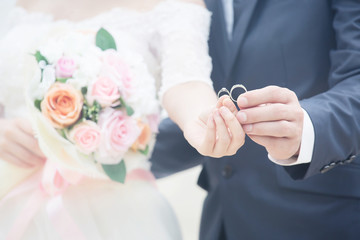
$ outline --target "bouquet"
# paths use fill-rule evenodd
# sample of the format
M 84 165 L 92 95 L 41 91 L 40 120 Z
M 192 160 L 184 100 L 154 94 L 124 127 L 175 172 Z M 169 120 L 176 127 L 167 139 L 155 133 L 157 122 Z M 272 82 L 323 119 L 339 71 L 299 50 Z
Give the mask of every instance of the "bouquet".
M 72 170 L 91 177 L 109 178 L 115 181 L 124 183 L 127 171 L 144 165 L 148 159 L 155 141 L 155 137 L 159 120 L 159 108 L 156 96 L 155 81 L 149 72 L 141 54 L 130 51 L 126 46 L 126 41 L 118 44 L 113 37 L 106 29 L 102 28 L 96 32 L 82 31 L 67 31 L 51 39 L 37 49 L 34 55 L 38 67 L 36 76 L 28 86 L 27 98 L 33 124 L 40 146 L 49 161 L 53 161 L 60 169 Z

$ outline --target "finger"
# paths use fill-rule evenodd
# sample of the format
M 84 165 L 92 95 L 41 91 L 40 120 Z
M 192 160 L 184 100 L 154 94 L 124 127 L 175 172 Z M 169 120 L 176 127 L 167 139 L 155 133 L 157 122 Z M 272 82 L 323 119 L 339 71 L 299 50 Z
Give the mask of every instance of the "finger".
M 214 107 L 210 107 L 206 110 L 201 113 L 199 117 L 202 122 L 207 123 L 207 121 L 210 115 L 214 110 L 214 109 L 218 109 L 224 105 L 223 102 L 224 100 L 229 99 L 230 101 L 230 97 L 227 95 L 222 95 L 218 100 L 216 104 L 215 108 Z
M 216 131 L 217 140 L 213 152 L 215 156 L 223 156 L 226 152 L 230 143 L 230 137 L 228 129 L 225 123 L 218 110 L 216 110 L 214 114 L 215 125 Z
M 252 124 L 247 124 L 243 125 L 244 132 L 250 135 L 262 136 L 281 137 L 283 137 L 290 138 L 298 135 L 299 129 L 297 129 L 296 125 L 288 121 L 282 120 L 281 121 L 267 122 L 263 122 Z
M 258 106 L 262 104 L 273 103 L 282 103 L 284 104 L 292 102 L 298 102 L 296 94 L 288 89 L 275 86 L 269 86 L 264 88 L 255 90 L 249 91 L 240 95 L 237 100 L 237 103 L 240 109 Z
M 283 138 L 274 137 L 264 136 L 248 135 L 250 139 L 257 143 L 258 144 L 264 146 L 267 150 L 270 155 L 271 153 L 270 149 L 276 149 L 280 147 L 278 146 L 282 146 L 286 145 L 286 141 L 289 139 Z M 275 157 L 274 155 L 273 157 Z
M 251 108 L 243 109 L 237 113 L 237 118 L 241 124 L 258 123 L 258 122 L 275 121 L 283 120 L 292 121 L 297 120 L 302 112 L 301 108 L 297 108 L 291 105 L 277 103 L 275 104 L 269 104 L 261 106 Z
M 240 124 L 235 117 L 233 113 L 231 113 L 229 109 L 225 107 L 221 107 L 220 110 L 221 115 L 225 121 L 225 123 L 232 136 L 231 139 L 230 145 L 229 145 L 227 150 L 228 154 L 232 155 L 236 153 L 239 148 L 244 144 L 245 134 Z
M 33 136 L 34 134 L 33 128 L 32 127 L 29 121 L 28 121 L 24 119 L 16 119 L 15 122 L 16 126 L 17 126 L 24 132 L 28 134 Z
M 253 141 L 260 145 L 264 146 L 269 154 L 274 158 L 280 160 L 284 160 L 288 159 L 292 157 L 296 154 L 296 149 L 299 149 L 300 146 L 297 146 L 286 148 L 283 146 L 289 146 L 289 139 L 285 138 L 270 137 L 266 136 L 262 136 L 248 135 Z M 291 147 L 295 144 L 291 143 Z
M 223 100 L 223 106 L 227 107 L 233 114 L 236 114 L 238 111 L 235 104 L 234 103 L 230 98 L 227 98 Z
M 223 102 L 227 99 L 231 100 L 229 99 L 231 98 L 227 95 L 223 95 L 218 99 L 217 103 L 216 108 L 218 108 L 218 109 L 224 105 Z
M 41 157 L 45 157 L 41 150 L 39 146 L 38 141 L 34 136 L 35 134 L 31 125 L 30 122 L 24 119 L 18 119 L 16 123 L 23 132 L 27 134 L 29 138 L 28 139 L 29 142 L 28 143 L 25 147 L 29 150 L 33 152 L 35 154 Z
M 13 131 L 7 137 L 16 143 L 20 145 L 24 148 L 31 152 L 38 157 L 43 158 L 45 158 L 44 154 L 42 152 L 39 147 L 38 142 L 33 135 L 31 135 L 27 132 L 23 131 L 21 127 L 18 128 Z
M 264 136 L 248 135 L 251 140 L 260 145 L 266 148 L 269 153 L 268 149 L 271 149 L 276 142 L 281 141 L 281 138 L 272 137 Z
M 26 163 L 31 166 L 36 166 L 41 164 L 44 163 L 45 159 L 38 156 L 34 154 L 30 151 L 19 145 L 15 144 L 11 144 L 6 150 L 6 152 L 10 153 L 20 161 Z
M 203 153 L 207 153 L 204 155 L 209 155 L 210 152 L 212 154 L 216 140 L 216 130 L 214 120 L 212 114 L 211 114 L 208 119 L 206 127 L 206 132 L 205 137 L 203 143 L 201 147 Z
M 0 156 L 2 160 L 3 160 L 11 164 L 15 165 L 19 167 L 26 168 L 31 168 L 34 166 L 32 165 L 22 161 L 16 157 L 14 156 L 10 153 L 6 152 L 2 152 L 1 156 Z
M 260 136 L 249 134 L 248 133 L 248 137 L 255 142 L 260 145 L 264 146 L 268 146 L 272 145 L 273 142 L 279 140 L 279 138 L 275 137 L 264 136 Z

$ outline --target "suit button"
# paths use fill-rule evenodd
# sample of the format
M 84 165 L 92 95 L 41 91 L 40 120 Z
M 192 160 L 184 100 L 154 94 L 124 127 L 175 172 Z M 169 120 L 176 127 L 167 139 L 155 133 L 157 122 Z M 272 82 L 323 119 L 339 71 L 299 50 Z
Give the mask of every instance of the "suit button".
M 336 163 L 334 162 L 333 162 L 329 164 L 324 166 L 320 171 L 320 173 L 325 173 L 329 171 L 330 170 L 335 167 Z
M 226 178 L 230 178 L 232 176 L 233 172 L 233 170 L 231 166 L 229 165 L 227 165 L 223 168 L 222 173 L 223 177 Z
M 348 159 L 343 162 L 347 164 L 350 163 L 355 160 L 356 156 L 354 155 L 353 155 Z

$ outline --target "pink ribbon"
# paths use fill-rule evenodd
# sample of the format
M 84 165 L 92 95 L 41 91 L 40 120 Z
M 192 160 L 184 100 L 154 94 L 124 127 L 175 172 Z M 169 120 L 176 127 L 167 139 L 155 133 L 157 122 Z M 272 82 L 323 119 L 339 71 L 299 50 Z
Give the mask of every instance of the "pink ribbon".
M 82 176 L 70 171 L 62 171 L 49 161 L 47 161 L 43 169 L 41 181 L 37 190 L 32 195 L 24 207 L 21 213 L 17 218 L 14 223 L 5 240 L 19 240 L 24 234 L 30 222 L 43 204 L 50 198 L 47 204 L 46 208 L 49 218 L 57 232 L 63 239 L 70 239 L 85 240 L 86 238 L 80 230 L 75 222 L 65 209 L 62 199 L 62 195 L 69 185 L 73 184 L 75 185 L 81 180 Z M 127 174 L 126 181 L 132 181 L 136 180 L 149 182 L 156 187 L 156 180 L 152 173 L 141 168 L 133 170 Z M 34 181 L 38 181 L 38 175 L 31 178 L 15 189 L 2 200 L 2 203 L 31 188 Z
M 47 161 L 44 167 L 42 175 L 42 179 L 38 189 L 32 195 L 24 207 L 21 213 L 17 218 L 14 223 L 5 240 L 18 240 L 23 236 L 30 222 L 43 204 L 50 198 L 46 208 L 50 219 L 54 227 L 63 239 L 74 239 L 85 240 L 84 236 L 78 228 L 76 224 L 66 210 L 62 202 L 62 194 L 69 185 L 57 168 L 49 161 Z M 8 196 L 4 201 L 25 189 L 29 184 L 25 183 Z M 80 181 L 81 177 L 77 174 L 71 173 L 71 179 Z M 69 175 L 68 171 L 67 175 Z
M 133 170 L 129 173 L 127 173 L 126 180 L 126 181 L 130 181 L 137 180 L 150 182 L 154 187 L 158 187 L 156 185 L 156 179 L 153 174 L 149 171 L 144 169 L 138 168 Z

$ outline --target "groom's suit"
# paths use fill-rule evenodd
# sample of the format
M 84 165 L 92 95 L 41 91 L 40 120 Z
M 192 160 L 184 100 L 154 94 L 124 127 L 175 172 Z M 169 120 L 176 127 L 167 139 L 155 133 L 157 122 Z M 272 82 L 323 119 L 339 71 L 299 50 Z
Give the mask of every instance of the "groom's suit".
M 207 0 L 206 5 L 213 14 L 209 45 L 213 64 L 212 78 L 216 92 L 223 87 L 231 88 L 236 83 L 244 84 L 250 90 L 272 85 L 282 86 L 290 89 L 296 93 L 302 106 L 310 116 L 315 132 L 315 141 L 311 163 L 288 167 L 282 167 L 271 162 L 265 149 L 247 138 L 245 144 L 235 156 L 218 159 L 202 157 L 186 143 L 180 130 L 168 118 L 161 125 L 158 141 L 152 158 L 154 174 L 162 176 L 202 163 L 203 170 L 199 178 L 199 185 L 209 192 L 204 204 L 201 228 L 201 240 L 219 239 L 222 230 L 229 239 L 360 239 L 360 158 L 355 156 L 360 153 L 360 0 L 248 0 L 243 2 L 239 20 L 235 19 L 232 41 L 228 40 L 225 23 L 223 7 L 220 0 Z

